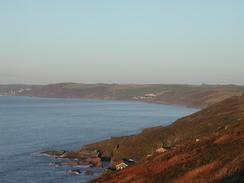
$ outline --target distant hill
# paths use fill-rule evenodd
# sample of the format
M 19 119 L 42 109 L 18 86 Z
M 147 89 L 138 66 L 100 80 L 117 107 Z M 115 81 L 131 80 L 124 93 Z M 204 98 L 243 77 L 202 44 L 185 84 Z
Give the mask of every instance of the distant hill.
M 174 123 L 166 127 L 158 127 L 144 130 L 141 134 L 131 136 L 114 138 L 85 146 L 86 149 L 99 149 L 110 155 L 113 150 L 113 159 L 118 160 L 124 158 L 132 158 L 138 160 L 137 164 L 120 171 L 105 174 L 91 183 L 149 183 L 155 182 L 176 183 L 195 182 L 199 183 L 214 182 L 244 182 L 244 95 L 240 97 L 232 97 L 194 114 L 178 120 Z M 170 148 L 164 153 L 158 153 L 154 152 L 163 144 Z M 150 157 L 146 158 L 149 154 Z M 114 150 L 116 147 L 116 153 Z
M 138 85 L 134 84 L 123 85 L 115 84 L 90 84 L 68 83 L 57 83 L 59 84 L 41 85 L 0 85 L 0 94 L 3 95 L 31 96 L 44 97 L 67 98 L 79 98 L 102 99 L 127 100 L 134 100 L 158 103 L 180 105 L 191 107 L 205 108 L 206 107 L 223 100 L 232 96 L 240 96 L 244 91 L 244 86 L 230 85 L 181 85 L 159 84 L 148 84 L 146 85 L 142 84 Z

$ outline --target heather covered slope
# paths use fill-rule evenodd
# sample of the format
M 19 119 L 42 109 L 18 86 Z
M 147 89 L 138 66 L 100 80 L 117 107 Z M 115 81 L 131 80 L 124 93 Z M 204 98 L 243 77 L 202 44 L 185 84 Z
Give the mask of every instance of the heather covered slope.
M 130 100 L 137 100 L 142 101 L 175 105 L 180 105 L 192 107 L 204 108 L 215 103 L 223 100 L 232 96 L 237 96 L 241 95 L 244 91 L 244 86 L 228 85 L 183 85 L 161 84 L 131 84 L 127 85 L 113 84 L 90 84 L 68 83 L 57 83 L 59 84 L 41 85 L 0 85 L 0 94 L 10 95 L 31 96 L 46 97 L 69 98 L 79 98 L 102 99 Z
M 142 133 L 138 135 L 113 139 L 90 145 L 85 148 L 100 148 L 106 151 L 111 151 L 119 143 L 119 148 L 114 158 L 130 157 L 140 159 L 137 165 L 130 167 L 118 172 L 104 175 L 93 182 L 120 182 L 122 183 L 131 182 L 198 182 L 202 183 L 209 182 L 239 182 L 243 181 L 244 171 L 244 95 L 240 97 L 233 97 L 187 117 L 178 120 L 168 127 L 160 127 L 146 130 Z M 152 148 L 157 146 L 161 142 L 171 144 L 172 148 L 165 153 L 159 154 L 152 152 Z M 145 158 L 149 153 L 153 155 L 149 158 Z M 197 143 L 196 139 L 200 139 Z

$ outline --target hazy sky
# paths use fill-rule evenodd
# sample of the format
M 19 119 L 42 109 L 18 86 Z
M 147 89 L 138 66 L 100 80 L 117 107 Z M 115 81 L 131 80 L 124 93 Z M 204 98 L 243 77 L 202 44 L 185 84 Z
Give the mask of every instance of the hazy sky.
M 0 0 L 0 83 L 38 83 L 72 82 L 95 83 L 101 82 L 108 83 L 226 83 L 244 84 L 244 0 Z

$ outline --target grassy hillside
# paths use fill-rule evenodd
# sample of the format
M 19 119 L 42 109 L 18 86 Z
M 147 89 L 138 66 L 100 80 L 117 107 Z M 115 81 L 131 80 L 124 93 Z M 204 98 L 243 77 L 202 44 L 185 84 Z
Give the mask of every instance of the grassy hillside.
M 230 98 L 194 114 L 178 120 L 174 123 L 166 127 L 161 127 L 148 129 L 138 135 L 116 138 L 85 146 L 89 149 L 100 149 L 109 154 L 119 143 L 119 147 L 114 155 L 113 159 L 130 158 L 134 158 L 140 160 L 136 165 L 115 173 L 105 174 L 93 182 L 101 183 L 118 182 L 116 183 L 143 182 L 194 182 L 202 183 L 209 182 L 242 182 L 244 179 L 244 96 Z M 171 149 L 164 153 L 159 154 L 154 152 L 157 147 L 162 143 L 171 145 Z M 145 158 L 149 154 L 153 155 L 149 158 Z

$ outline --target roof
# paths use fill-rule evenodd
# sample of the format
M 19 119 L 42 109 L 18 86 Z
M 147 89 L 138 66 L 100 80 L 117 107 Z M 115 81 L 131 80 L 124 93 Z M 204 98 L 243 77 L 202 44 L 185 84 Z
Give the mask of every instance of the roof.
M 117 163 L 116 167 L 119 166 L 123 166 L 121 165 L 125 166 L 128 166 L 126 163 L 122 162 L 118 164 Z
M 156 152 L 163 153 L 161 152 L 166 152 L 168 150 L 162 147 L 157 149 L 156 148 Z

